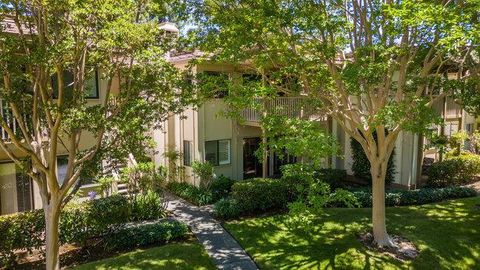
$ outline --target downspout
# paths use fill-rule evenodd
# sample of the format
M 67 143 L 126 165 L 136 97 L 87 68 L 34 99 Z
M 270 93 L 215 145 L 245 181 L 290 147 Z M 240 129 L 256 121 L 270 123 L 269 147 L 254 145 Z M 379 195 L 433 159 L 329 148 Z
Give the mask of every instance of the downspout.
M 415 181 L 415 186 L 417 181 L 418 163 L 418 149 L 419 135 L 415 134 L 414 133 L 414 137 L 412 153 L 412 160 L 411 169 L 412 167 L 411 178 L 409 179 L 408 188 L 409 189 L 410 189 L 412 185 L 412 182 Z

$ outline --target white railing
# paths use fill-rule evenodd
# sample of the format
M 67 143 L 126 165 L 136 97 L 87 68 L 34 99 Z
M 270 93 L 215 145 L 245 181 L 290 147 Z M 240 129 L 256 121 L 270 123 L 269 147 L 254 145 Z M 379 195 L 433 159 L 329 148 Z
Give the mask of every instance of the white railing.
M 12 131 L 16 134 L 17 132 L 18 124 L 16 120 L 15 120 L 13 116 L 10 108 L 9 108 L 4 100 L 0 100 L 0 112 L 1 116 L 5 121 Z M 7 132 L 0 125 L 0 133 L 1 139 L 5 141 L 9 141 L 9 136 Z
M 262 115 L 262 111 L 271 112 L 280 115 L 287 116 L 291 118 L 308 118 L 314 114 L 314 108 L 306 102 L 306 98 L 302 97 L 278 97 L 274 99 L 266 99 L 266 100 L 259 98 L 255 100 L 256 104 L 255 108 L 247 108 L 242 111 L 242 116 L 245 121 L 250 122 L 260 122 Z M 265 110 L 257 108 L 263 108 L 264 105 Z

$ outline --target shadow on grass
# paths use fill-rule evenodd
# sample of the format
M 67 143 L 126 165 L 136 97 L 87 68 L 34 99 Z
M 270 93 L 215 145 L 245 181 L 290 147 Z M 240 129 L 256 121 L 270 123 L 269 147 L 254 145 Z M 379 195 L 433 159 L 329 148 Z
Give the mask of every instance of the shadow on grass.
M 480 202 L 480 197 L 414 207 L 387 208 L 387 225 L 390 233 L 400 235 L 414 242 L 420 250 L 420 254 L 414 262 L 400 262 L 393 258 L 366 249 L 357 239 L 357 234 L 370 229 L 371 209 L 326 209 L 325 214 L 315 220 L 313 229 L 290 229 L 285 225 L 287 218 L 284 214 L 270 217 L 244 220 L 226 224 L 226 228 L 230 231 L 263 269 L 449 269 L 480 269 L 480 210 L 474 206 Z
M 181 244 L 169 244 L 164 246 L 143 250 L 139 250 L 121 255 L 120 256 L 86 264 L 73 268 L 75 270 L 85 270 L 89 269 L 104 270 L 116 269 L 123 270 L 137 270 L 145 269 L 174 270 L 193 269 L 198 270 L 215 269 L 215 267 L 208 256 L 199 244 L 187 243 L 183 243 Z

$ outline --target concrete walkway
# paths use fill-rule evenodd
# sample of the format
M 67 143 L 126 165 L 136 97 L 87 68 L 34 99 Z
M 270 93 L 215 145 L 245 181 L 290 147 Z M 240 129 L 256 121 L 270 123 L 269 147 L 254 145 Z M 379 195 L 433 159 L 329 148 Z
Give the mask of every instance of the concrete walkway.
M 202 244 L 219 269 L 232 270 L 256 270 L 258 268 L 242 247 L 237 242 L 216 220 L 211 217 L 209 209 L 195 206 L 171 194 L 165 194 L 165 198 L 168 203 L 167 209 L 173 213 L 176 219 L 185 223 L 189 226 L 191 230 Z

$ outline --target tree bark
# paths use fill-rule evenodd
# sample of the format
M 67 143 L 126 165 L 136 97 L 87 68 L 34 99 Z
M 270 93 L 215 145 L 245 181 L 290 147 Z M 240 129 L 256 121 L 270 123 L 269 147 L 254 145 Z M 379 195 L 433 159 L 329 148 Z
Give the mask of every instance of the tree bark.
M 371 162 L 372 190 L 372 216 L 373 232 L 374 240 L 378 247 L 391 247 L 395 245 L 387 232 L 386 226 L 385 203 L 385 181 L 387 166 L 387 161 L 382 162 Z
M 46 226 L 46 270 L 56 270 L 60 269 L 59 256 L 59 227 L 60 209 L 60 205 L 52 201 L 43 207 L 45 216 Z

